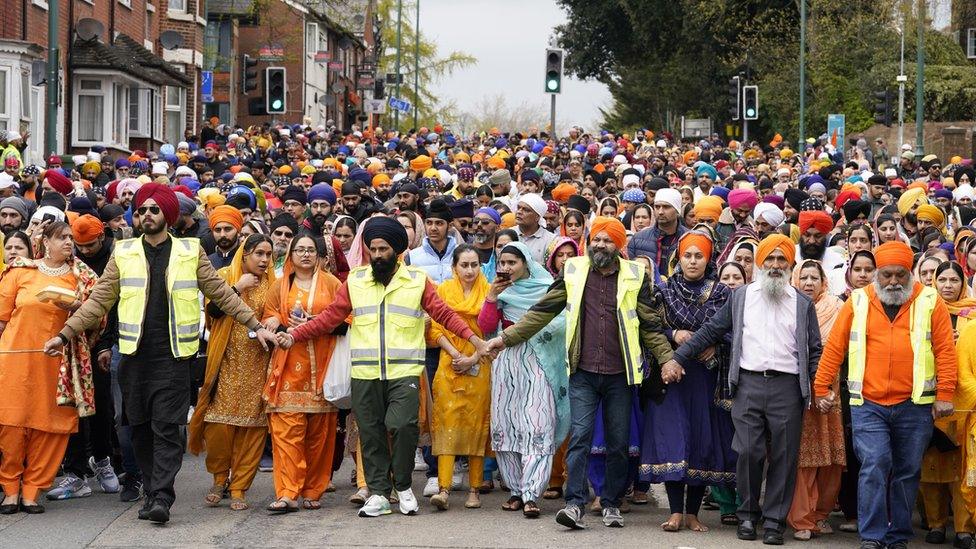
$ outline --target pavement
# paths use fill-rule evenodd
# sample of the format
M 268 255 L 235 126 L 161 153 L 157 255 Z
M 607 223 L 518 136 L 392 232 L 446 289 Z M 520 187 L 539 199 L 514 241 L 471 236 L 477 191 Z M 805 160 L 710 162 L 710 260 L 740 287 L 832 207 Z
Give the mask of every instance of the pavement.
M 251 509 L 240 512 L 231 511 L 224 500 L 221 507 L 211 509 L 202 503 L 211 482 L 202 458 L 187 455 L 177 481 L 177 499 L 168 525 L 157 525 L 137 520 L 137 512 L 143 502 L 121 503 L 116 494 L 101 494 L 94 479 L 92 497 L 56 502 L 44 501 L 46 514 L 0 516 L 0 548 L 149 547 L 371 547 L 469 547 L 502 548 L 570 547 L 713 548 L 762 548 L 761 541 L 746 542 L 736 539 L 734 527 L 720 525 L 717 511 L 702 511 L 701 520 L 712 529 L 706 533 L 689 532 L 664 533 L 659 526 L 668 516 L 663 486 L 653 486 L 659 504 L 636 506 L 625 516 L 625 528 L 606 529 L 597 515 L 587 515 L 587 530 L 572 532 L 554 523 L 554 513 L 563 506 L 561 501 L 541 501 L 542 518 L 531 520 L 499 508 L 507 497 L 498 490 L 482 497 L 482 509 L 465 509 L 466 488 L 452 493 L 450 510 L 436 512 L 423 497 L 419 516 L 403 516 L 398 513 L 378 518 L 358 518 L 355 507 L 346 500 L 356 489 L 350 485 L 349 459 L 336 476 L 337 492 L 325 495 L 322 509 L 272 517 L 264 510 L 274 492 L 271 473 L 259 473 L 249 494 Z M 788 532 L 785 544 L 796 547 L 858 547 L 857 535 L 838 533 L 804 542 L 794 541 Z M 414 477 L 414 491 L 419 496 L 426 479 L 419 471 Z M 836 529 L 839 517 L 830 517 Z

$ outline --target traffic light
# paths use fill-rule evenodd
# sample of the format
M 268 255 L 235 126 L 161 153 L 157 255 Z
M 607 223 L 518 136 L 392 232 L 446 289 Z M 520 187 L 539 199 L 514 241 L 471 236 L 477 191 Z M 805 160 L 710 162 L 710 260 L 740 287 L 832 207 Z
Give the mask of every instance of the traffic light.
M 875 122 L 891 127 L 893 120 L 892 110 L 893 93 L 886 89 L 880 92 L 873 92 L 873 98 L 877 101 L 873 106 L 874 118 Z
M 242 76 L 241 93 L 245 95 L 257 88 L 258 71 L 253 68 L 257 66 L 258 61 L 247 54 L 242 54 L 241 72 Z
M 286 69 L 283 67 L 268 67 L 266 70 L 266 109 L 268 114 L 282 114 L 286 112 Z
M 758 86 L 754 85 L 746 85 L 742 87 L 743 101 L 743 118 L 746 120 L 757 120 L 759 112 L 758 109 Z
M 731 116 L 731 120 L 736 121 L 740 120 L 741 96 L 741 78 L 737 75 L 729 79 L 729 111 Z
M 373 95 L 373 99 L 385 99 L 385 80 L 381 78 L 377 78 L 374 82 Z
M 549 48 L 546 52 L 545 93 L 561 93 L 561 84 L 563 69 L 563 50 L 559 49 Z

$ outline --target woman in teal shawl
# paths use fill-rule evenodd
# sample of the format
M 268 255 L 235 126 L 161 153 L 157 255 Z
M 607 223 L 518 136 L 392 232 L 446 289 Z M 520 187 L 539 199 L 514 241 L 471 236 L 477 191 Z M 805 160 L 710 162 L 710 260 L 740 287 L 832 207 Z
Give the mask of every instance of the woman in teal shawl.
M 514 511 L 522 509 L 525 516 L 532 518 L 539 516 L 537 501 L 548 484 L 554 454 L 568 432 L 570 415 L 568 395 L 568 372 L 566 358 L 565 314 L 561 313 L 546 326 L 526 342 L 504 349 L 494 361 L 492 371 L 491 440 L 502 476 L 511 491 L 511 498 L 503 505 L 503 509 Z M 532 259 L 530 250 L 519 241 L 505 245 L 498 257 L 497 274 L 479 317 L 479 325 L 486 335 L 497 330 L 500 322 L 503 328 L 516 322 L 545 295 L 554 280 L 544 267 Z

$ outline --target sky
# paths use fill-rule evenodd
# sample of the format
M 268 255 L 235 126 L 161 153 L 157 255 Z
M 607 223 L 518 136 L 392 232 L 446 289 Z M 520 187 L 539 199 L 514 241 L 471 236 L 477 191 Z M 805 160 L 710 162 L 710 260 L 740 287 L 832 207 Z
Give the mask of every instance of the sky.
M 544 92 L 545 53 L 554 27 L 566 20 L 566 13 L 552 0 L 420 0 L 420 28 L 424 35 L 436 43 L 440 52 L 461 51 L 477 58 L 478 62 L 436 82 L 431 88 L 443 98 L 455 100 L 461 111 L 470 110 L 483 98 L 501 94 L 513 105 L 525 104 L 549 112 L 549 95 Z M 598 109 L 608 107 L 611 99 L 606 86 L 596 81 L 584 82 L 564 76 L 562 90 L 557 97 L 557 132 L 563 134 L 568 126 L 578 125 L 591 130 L 603 119 Z

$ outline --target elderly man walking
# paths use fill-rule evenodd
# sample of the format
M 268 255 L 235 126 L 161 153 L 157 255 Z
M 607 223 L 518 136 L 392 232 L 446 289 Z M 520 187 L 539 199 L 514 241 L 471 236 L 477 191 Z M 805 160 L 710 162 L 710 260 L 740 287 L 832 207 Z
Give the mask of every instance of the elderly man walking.
M 898 240 L 874 248 L 878 275 L 872 285 L 855 291 L 840 311 L 824 350 L 814 385 L 818 408 L 825 412 L 838 403 L 830 386 L 842 363 L 847 359 L 854 448 L 861 465 L 858 481 L 858 515 L 861 547 L 866 549 L 903 548 L 913 536 L 912 516 L 920 479 L 922 458 L 932 436 L 934 419 L 952 414 L 957 365 L 952 326 L 947 306 L 934 289 L 920 284 L 912 275 L 913 254 L 909 246 Z
M 740 522 L 737 535 L 740 540 L 756 540 L 758 521 L 764 520 L 763 544 L 782 545 L 785 520 L 791 505 L 796 480 L 803 410 L 811 401 L 810 387 L 821 353 L 819 326 L 812 300 L 791 286 L 789 280 L 795 257 L 795 247 L 791 239 L 779 234 L 772 234 L 761 241 L 756 251 L 756 281 L 736 290 L 723 308 L 688 341 L 674 352 L 674 363 L 661 368 L 664 383 L 679 381 L 684 372 L 680 365 L 685 364 L 730 333 L 733 340 L 728 384 L 733 395 L 732 416 L 735 431 L 732 448 L 738 453 L 736 472 L 738 490 L 742 501 L 737 511 Z M 765 499 L 761 507 L 759 501 L 767 457 Z M 767 438 L 773 443 L 767 452 Z

